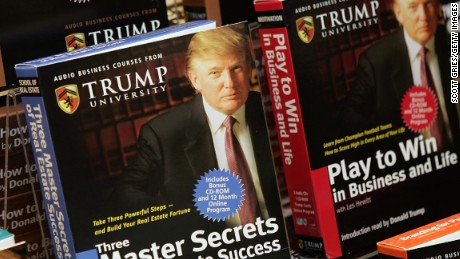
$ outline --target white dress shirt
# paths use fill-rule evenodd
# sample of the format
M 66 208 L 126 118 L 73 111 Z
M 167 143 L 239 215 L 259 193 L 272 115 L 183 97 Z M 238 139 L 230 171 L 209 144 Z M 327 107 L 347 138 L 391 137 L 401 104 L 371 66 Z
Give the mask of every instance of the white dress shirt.
M 447 112 L 445 108 L 446 103 L 443 92 L 438 58 L 435 47 L 434 36 L 423 46 L 417 42 L 412 39 L 404 29 L 404 35 L 409 55 L 414 85 L 421 85 L 420 57 L 419 52 L 422 47 L 429 49 L 426 55 L 426 61 L 430 70 L 435 86 L 437 94 L 437 99 L 439 103 L 439 107 L 441 111 L 437 116 L 443 116 L 446 131 L 448 135 L 449 141 L 452 140 L 452 134 L 450 128 Z
M 260 185 L 259 177 L 255 160 L 253 147 L 248 124 L 246 123 L 245 112 L 245 104 L 232 115 L 237 121 L 233 127 L 233 131 L 242 148 L 250 170 L 256 190 L 258 202 L 261 209 L 262 217 L 266 219 L 268 218 L 268 212 L 266 208 L 264 199 Z M 216 155 L 219 168 L 229 170 L 228 162 L 225 151 L 225 127 L 223 123 L 227 116 L 211 107 L 203 97 L 204 108 L 208 119 L 208 123 L 211 131 Z M 227 225 L 232 226 L 241 225 L 238 213 L 235 213 L 233 217 L 226 221 Z

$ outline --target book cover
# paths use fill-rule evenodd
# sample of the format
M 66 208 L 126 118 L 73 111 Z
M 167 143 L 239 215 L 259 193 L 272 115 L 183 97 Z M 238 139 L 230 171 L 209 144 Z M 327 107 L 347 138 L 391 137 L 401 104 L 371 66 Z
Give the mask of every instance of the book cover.
M 14 64 L 37 58 L 80 48 L 142 33 L 169 26 L 166 2 L 165 0 L 151 0 L 129 1 L 125 0 L 105 1 L 76 0 L 66 1 L 53 0 L 49 1 L 42 0 L 36 1 L 24 1 L 4 0 L 0 12 L 0 87 L 14 88 L 16 83 Z
M 423 226 L 400 234 L 377 243 L 378 253 L 385 258 L 403 258 L 407 259 L 414 258 L 460 258 L 460 214 L 456 214 L 428 224 Z
M 458 104 L 454 103 L 456 78 L 450 78 L 450 34 L 442 11 L 447 6 L 438 1 L 430 1 L 429 8 L 423 9 L 418 1 L 412 5 L 419 11 L 410 14 L 408 0 L 387 1 L 284 1 L 256 0 L 254 4 L 261 28 L 260 35 L 271 101 L 290 200 L 295 229 L 300 239 L 298 244 L 306 253 L 324 255 L 333 258 L 354 253 L 366 248 L 375 249 L 376 242 L 390 236 L 453 214 L 459 210 L 459 205 L 450 202 L 448 197 L 456 197 L 458 190 L 454 184 L 457 180 L 459 135 Z M 418 52 L 423 44 L 429 52 Z M 418 26 L 424 28 L 419 36 Z M 421 12 L 422 19 L 416 19 Z
M 289 258 L 289 252 L 263 110 L 258 92 L 249 91 L 252 67 L 247 22 L 213 29 L 216 22 L 203 20 L 166 28 L 151 33 L 16 65 L 29 127 L 49 224 L 57 257 L 86 258 Z M 231 132 L 218 123 L 233 121 L 222 114 L 232 115 L 236 121 L 233 130 L 239 141 L 230 139 Z
M 32 153 L 27 132 L 25 119 L 20 98 L 18 97 L 18 107 L 9 107 L 12 112 L 9 118 L 5 115 L 6 109 L 6 92 L 17 87 L 14 67 L 16 63 L 57 53 L 74 50 L 79 48 L 154 30 L 169 26 L 165 0 L 125 1 L 40 1 L 16 1 L 6 0 L 1 3 L 0 14 L 0 90 L 0 107 L 0 140 L 2 145 L 0 157 L 3 166 L 5 159 L 9 161 L 9 168 L 2 166 L 0 170 L 0 200 L 2 205 L 6 199 L 8 206 L 1 206 L 1 222 L 6 222 L 6 227 L 15 235 L 17 239 L 26 241 L 26 258 L 45 258 L 45 252 L 52 257 L 52 248 L 50 243 L 48 227 L 46 223 L 39 185 Z M 26 148 L 31 164 L 26 165 L 20 132 L 24 134 Z M 22 125 L 18 127 L 15 108 L 19 109 L 19 119 Z M 5 141 L 7 132 L 10 133 L 10 140 L 6 149 Z M 45 234 L 40 233 L 39 222 L 44 224 Z M 33 199 L 34 194 L 39 198 L 38 207 Z M 6 119 L 10 121 L 10 129 L 6 129 Z M 9 177 L 6 187 L 4 183 L 5 175 Z M 26 169 L 30 169 L 32 175 L 30 179 Z M 4 190 L 8 190 L 8 197 L 5 198 Z M 9 158 L 5 158 L 5 152 L 9 151 Z M 31 188 L 31 184 L 35 184 L 35 191 Z M 37 209 L 41 216 L 36 215 Z

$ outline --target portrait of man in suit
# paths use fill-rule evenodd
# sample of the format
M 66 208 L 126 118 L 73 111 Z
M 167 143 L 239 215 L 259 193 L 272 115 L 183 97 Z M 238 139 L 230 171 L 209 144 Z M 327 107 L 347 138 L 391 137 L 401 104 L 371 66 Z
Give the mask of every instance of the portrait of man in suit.
M 188 47 L 186 66 L 186 72 L 190 82 L 197 93 L 191 100 L 177 106 L 147 122 L 142 127 L 139 134 L 137 154 L 123 172 L 119 183 L 114 192 L 121 203 L 139 207 L 145 204 L 159 204 L 172 205 L 176 208 L 194 208 L 193 193 L 198 180 L 209 170 L 220 169 L 236 173 L 243 183 L 244 197 L 242 208 L 225 222 L 226 227 L 255 222 L 256 218 L 266 219 L 270 217 L 282 218 L 276 179 L 260 93 L 250 91 L 250 79 L 253 66 L 248 36 L 230 27 L 223 27 L 218 29 L 200 32 L 192 37 Z M 231 154 L 232 149 L 242 151 L 243 155 Z M 204 221 L 210 221 L 195 211 L 197 217 Z M 248 208 L 249 212 L 242 213 Z M 236 140 L 229 138 L 235 136 Z
M 440 149 L 459 145 L 459 123 L 455 104 L 450 103 L 449 36 L 444 25 L 440 23 L 441 7 L 439 0 L 394 0 L 393 11 L 400 25 L 398 30 L 378 41 L 361 54 L 357 69 L 357 80 L 348 94 L 344 111 L 342 117 L 348 125 L 361 129 L 369 128 L 381 123 L 393 123 L 393 126 L 404 126 L 401 111 L 401 102 L 406 92 L 413 86 L 429 87 L 436 95 L 439 106 L 435 121 L 423 132 L 428 136 L 435 136 L 435 130 L 440 132 L 436 138 Z M 437 130 L 431 128 L 439 123 L 441 129 Z

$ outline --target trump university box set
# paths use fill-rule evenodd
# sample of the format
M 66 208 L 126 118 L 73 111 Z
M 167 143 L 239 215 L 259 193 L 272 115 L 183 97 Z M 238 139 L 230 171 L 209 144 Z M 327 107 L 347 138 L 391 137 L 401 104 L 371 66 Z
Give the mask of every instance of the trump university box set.
M 308 253 L 325 255 L 333 258 L 353 253 L 367 248 L 374 249 L 378 241 L 458 212 L 460 208 L 459 203 L 450 201 L 460 195 L 458 152 L 460 145 L 458 104 L 451 99 L 451 85 L 457 85 L 457 80 L 450 75 L 450 29 L 445 9 L 451 4 L 438 1 L 376 0 L 367 1 L 329 0 L 325 1 L 289 0 L 256 0 L 254 4 L 260 26 L 260 40 L 264 54 L 265 67 L 287 184 L 290 196 L 295 229 L 301 240 L 299 245 Z
M 196 21 L 144 34 L 15 65 L 44 201 L 46 213 L 57 258 L 271 258 L 289 258 L 289 252 L 277 185 L 260 93 L 250 90 L 250 71 L 253 67 L 246 22 L 215 29 L 215 21 Z M 234 158 L 245 156 L 247 167 L 234 169 Z M 207 98 L 217 93 L 223 94 L 215 98 Z

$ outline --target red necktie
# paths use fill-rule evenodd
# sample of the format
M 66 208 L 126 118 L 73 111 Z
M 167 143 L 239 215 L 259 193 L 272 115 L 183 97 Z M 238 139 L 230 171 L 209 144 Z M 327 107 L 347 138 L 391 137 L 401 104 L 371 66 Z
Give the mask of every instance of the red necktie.
M 443 150 L 444 143 L 445 139 L 443 117 L 440 105 L 439 104 L 439 95 L 436 90 L 434 82 L 428 65 L 426 62 L 426 53 L 428 52 L 428 48 L 422 47 L 419 52 L 420 57 L 420 61 L 421 81 L 422 86 L 427 86 L 436 94 L 438 102 L 438 108 L 437 115 L 434 122 L 431 124 L 430 129 L 431 136 L 436 138 L 438 147 L 439 150 Z
M 242 206 L 239 214 L 240 220 L 243 225 L 249 223 L 254 223 L 258 213 L 259 209 L 256 193 L 250 170 L 242 149 L 236 137 L 233 133 L 232 129 L 236 119 L 229 115 L 222 124 L 226 127 L 225 140 L 225 149 L 230 171 L 233 172 L 239 176 L 243 184 L 244 193 Z

